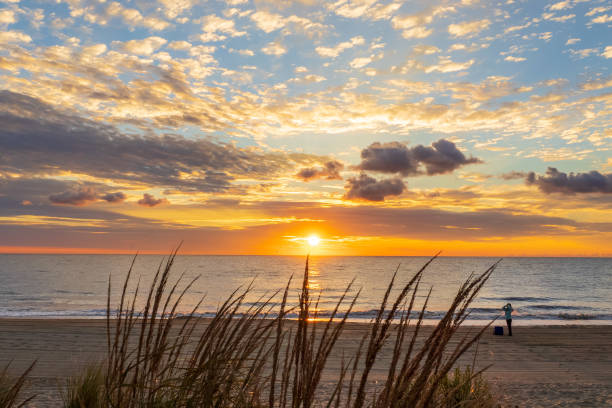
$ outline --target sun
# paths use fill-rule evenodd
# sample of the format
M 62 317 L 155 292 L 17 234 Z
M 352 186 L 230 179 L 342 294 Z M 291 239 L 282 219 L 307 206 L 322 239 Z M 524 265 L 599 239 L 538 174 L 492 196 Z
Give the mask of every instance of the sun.
M 320 243 L 320 239 L 318 236 L 314 235 L 310 235 L 307 239 L 309 245 L 313 247 L 318 245 Z

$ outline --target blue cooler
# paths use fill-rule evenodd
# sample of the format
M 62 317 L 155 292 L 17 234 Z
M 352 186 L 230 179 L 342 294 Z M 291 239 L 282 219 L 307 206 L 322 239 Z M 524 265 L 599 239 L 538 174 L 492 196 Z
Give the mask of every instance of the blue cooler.
M 504 331 L 502 326 L 494 326 L 494 335 L 499 335 L 503 336 L 504 335 Z

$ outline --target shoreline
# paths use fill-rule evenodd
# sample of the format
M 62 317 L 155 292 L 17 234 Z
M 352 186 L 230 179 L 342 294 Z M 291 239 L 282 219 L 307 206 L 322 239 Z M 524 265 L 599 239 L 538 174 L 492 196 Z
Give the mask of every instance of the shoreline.
M 479 343 L 476 363 L 477 369 L 493 364 L 484 374 L 504 406 L 585 406 L 594 407 L 612 405 L 612 341 L 612 325 L 567 325 L 517 326 L 513 337 L 492 335 L 492 328 L 484 333 Z M 106 322 L 102 319 L 42 319 L 0 318 L 0 368 L 12 361 L 10 371 L 16 373 L 23 371 L 34 359 L 38 360 L 31 376 L 31 385 L 40 395 L 31 406 L 41 407 L 56 406 L 59 398 L 58 387 L 69 377 L 77 373 L 88 363 L 102 361 L 106 352 Z M 368 323 L 348 322 L 328 363 L 324 378 L 332 379 L 338 375 L 342 351 L 350 353 L 355 350 L 360 338 L 369 327 Z M 372 382 L 386 376 L 388 360 L 384 356 L 387 350 L 383 350 L 381 364 L 372 371 Z M 471 365 L 475 354 L 473 349 L 459 360 L 459 366 Z M 473 333 L 482 325 L 461 327 L 456 338 L 469 332 Z M 423 335 L 431 331 L 432 326 L 424 326 Z M 206 326 L 206 319 L 202 319 L 202 326 Z
M 533 319 L 520 319 L 520 317 L 512 320 L 512 327 L 530 328 L 561 327 L 612 327 L 612 320 L 584 319 L 563 319 L 555 320 Z M 0 321 L 51 321 L 106 321 L 106 315 L 87 316 L 59 315 L 42 316 L 40 315 L 33 315 L 31 316 L 0 316 Z M 484 319 L 480 320 L 466 320 L 461 326 L 474 328 L 486 326 L 489 321 Z M 353 324 L 369 325 L 372 321 L 358 318 L 348 318 L 347 322 Z M 440 320 L 432 319 L 423 319 L 423 326 L 435 326 Z M 507 327 L 504 319 L 500 317 L 491 325 Z M 206 314 L 206 316 L 199 316 L 199 318 L 205 321 L 213 317 Z M 287 318 L 291 321 L 297 320 L 294 318 Z M 400 321 L 396 319 L 394 324 Z

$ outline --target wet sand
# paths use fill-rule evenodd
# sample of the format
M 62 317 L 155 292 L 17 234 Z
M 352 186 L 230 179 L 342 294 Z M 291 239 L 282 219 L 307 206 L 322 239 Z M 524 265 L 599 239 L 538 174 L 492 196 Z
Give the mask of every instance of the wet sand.
M 492 336 L 492 329 L 486 331 L 479 344 L 477 358 L 477 368 L 493 364 L 484 374 L 493 387 L 503 407 L 612 407 L 612 326 L 536 326 L 514 328 L 514 337 Z M 106 328 L 104 320 L 49 319 L 0 319 L 0 367 L 11 361 L 11 372 L 17 373 L 25 369 L 34 360 L 38 360 L 31 376 L 31 388 L 40 395 L 28 406 L 35 407 L 56 407 L 61 399 L 57 389 L 69 376 L 73 375 L 90 362 L 102 360 L 106 351 Z M 322 381 L 332 381 L 338 373 L 342 351 L 349 356 L 356 350 L 361 336 L 369 325 L 349 322 L 328 364 Z M 383 349 L 381 357 L 371 376 L 373 382 L 383 379 L 386 374 L 386 365 L 390 361 L 391 349 Z M 473 350 L 460 359 L 460 365 L 472 364 Z M 478 329 L 475 327 L 464 327 L 459 334 Z

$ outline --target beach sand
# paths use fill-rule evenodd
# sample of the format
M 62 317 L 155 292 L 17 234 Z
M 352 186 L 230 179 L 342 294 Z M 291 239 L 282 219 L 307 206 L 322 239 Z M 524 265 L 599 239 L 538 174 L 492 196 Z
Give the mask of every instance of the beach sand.
M 554 326 L 520 327 L 514 328 L 514 337 L 492 336 L 492 329 L 487 330 L 478 345 L 477 369 L 493 364 L 485 373 L 503 407 L 612 407 L 612 326 Z M 0 367 L 11 361 L 11 373 L 23 372 L 34 359 L 38 361 L 31 375 L 30 387 L 40 395 L 28 406 L 35 407 L 56 407 L 61 400 L 57 388 L 88 363 L 102 360 L 106 351 L 106 324 L 104 320 L 32 319 L 0 319 Z M 332 381 L 338 374 L 342 351 L 347 355 L 352 355 L 368 325 L 361 323 L 348 323 L 323 376 L 323 382 Z M 373 382 L 382 380 L 386 374 L 386 366 L 390 359 L 390 349 L 385 349 L 371 376 Z M 471 364 L 474 355 L 473 350 L 460 359 L 461 366 Z M 477 331 L 476 327 L 467 326 L 461 329 L 457 338 L 468 331 Z M 425 334 L 432 328 L 427 327 Z

